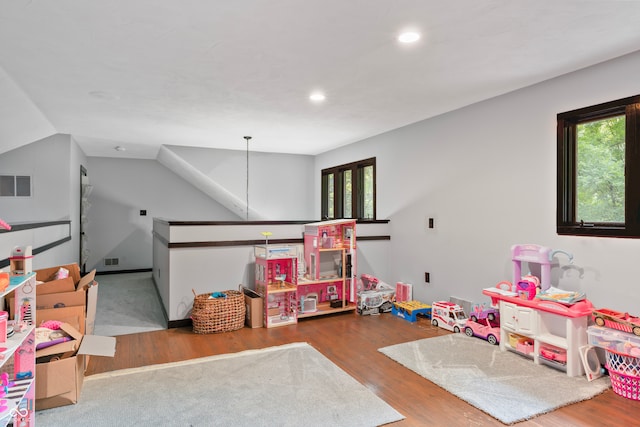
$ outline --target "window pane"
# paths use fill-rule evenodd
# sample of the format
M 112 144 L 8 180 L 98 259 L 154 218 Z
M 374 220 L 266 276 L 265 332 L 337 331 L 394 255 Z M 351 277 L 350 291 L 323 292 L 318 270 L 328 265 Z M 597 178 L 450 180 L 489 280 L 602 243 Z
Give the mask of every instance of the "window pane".
M 576 221 L 588 223 L 624 223 L 625 201 L 625 115 L 584 123 L 577 125 L 577 166 Z
M 323 219 L 337 219 L 341 218 L 358 219 L 375 219 L 375 162 L 375 158 L 371 158 L 321 170 L 321 213 Z
M 30 176 L 16 176 L 16 196 L 21 197 L 31 197 L 31 187 Z
M 353 218 L 352 209 L 352 170 L 348 170 L 343 172 L 343 218 Z
M 368 219 L 374 219 L 374 193 L 373 166 L 365 166 L 363 172 L 363 179 L 364 177 L 363 186 L 364 205 L 363 214 L 363 218 Z
M 334 196 L 335 192 L 334 187 L 334 174 L 329 174 L 327 177 L 327 200 L 328 204 L 327 215 L 328 218 L 335 218 L 334 205 Z
M 15 196 L 15 185 L 14 176 L 0 176 L 0 196 Z

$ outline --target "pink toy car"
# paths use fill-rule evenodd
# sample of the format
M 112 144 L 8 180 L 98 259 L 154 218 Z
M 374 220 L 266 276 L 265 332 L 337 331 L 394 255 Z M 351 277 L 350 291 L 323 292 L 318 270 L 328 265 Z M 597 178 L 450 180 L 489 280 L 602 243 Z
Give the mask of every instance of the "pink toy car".
M 640 318 L 621 312 L 605 308 L 593 310 L 592 314 L 596 325 L 618 330 L 640 336 Z
M 499 316 L 499 310 L 495 308 L 487 306 L 483 304 L 475 304 L 472 308 L 470 313 L 469 318 L 476 322 L 486 319 L 493 321 Z
M 559 363 L 566 364 L 567 358 L 566 351 L 549 345 L 541 345 L 540 350 L 540 355 L 546 359 L 554 361 Z
M 464 330 L 465 334 L 470 337 L 477 337 L 485 340 L 493 345 L 497 345 L 499 342 L 500 332 L 500 328 L 491 324 L 491 322 L 487 319 L 482 320 L 481 322 L 477 322 L 470 319 L 468 319 L 465 325 Z

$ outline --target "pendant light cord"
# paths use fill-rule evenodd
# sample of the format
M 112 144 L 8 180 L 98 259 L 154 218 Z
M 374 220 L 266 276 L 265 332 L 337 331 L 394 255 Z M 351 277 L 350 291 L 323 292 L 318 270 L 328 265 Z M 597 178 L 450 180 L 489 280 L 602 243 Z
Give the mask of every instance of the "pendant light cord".
M 248 222 L 249 218 L 249 140 L 253 137 L 249 136 L 243 136 L 246 141 L 246 219 Z

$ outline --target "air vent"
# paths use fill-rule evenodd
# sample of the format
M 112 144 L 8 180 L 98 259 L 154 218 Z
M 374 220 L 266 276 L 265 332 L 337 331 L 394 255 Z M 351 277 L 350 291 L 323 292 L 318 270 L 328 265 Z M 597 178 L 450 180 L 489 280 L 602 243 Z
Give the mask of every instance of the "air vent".
M 31 197 L 31 176 L 0 175 L 0 197 Z
M 107 266 L 118 266 L 119 264 L 119 258 L 105 258 L 104 261 L 104 265 Z

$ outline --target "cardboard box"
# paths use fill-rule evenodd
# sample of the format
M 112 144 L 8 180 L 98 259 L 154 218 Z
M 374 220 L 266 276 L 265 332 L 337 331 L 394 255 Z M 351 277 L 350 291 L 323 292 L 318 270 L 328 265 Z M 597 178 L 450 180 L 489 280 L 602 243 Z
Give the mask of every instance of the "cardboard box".
M 97 300 L 98 284 L 95 280 L 96 269 L 81 277 L 78 263 L 35 270 L 37 281 L 42 281 L 36 287 L 36 326 L 46 320 L 57 320 L 69 323 L 85 334 L 93 334 L 95 326 L 95 320 Z M 69 270 L 69 277 L 62 279 L 48 281 L 61 267 Z M 15 303 L 11 297 L 9 304 L 10 317 L 13 317 L 16 309 Z M 49 311 L 56 310 L 65 308 L 62 312 Z M 80 311 L 82 307 L 82 317 L 80 317 Z
M 81 279 L 79 267 L 77 263 L 70 264 L 35 270 L 37 282 L 45 282 L 37 284 L 36 291 L 37 295 L 71 291 L 75 291 Z M 69 272 L 69 276 L 63 279 L 51 280 L 61 268 L 65 268 Z
M 263 327 L 264 300 L 263 297 L 251 289 L 243 288 L 244 296 L 244 300 L 246 307 L 246 312 L 245 325 L 251 328 L 258 328 Z
M 56 293 L 71 292 L 75 292 L 75 285 L 71 277 L 67 277 L 67 278 L 55 280 L 50 282 L 44 282 L 36 285 L 36 294 L 37 296 Z
M 37 295 L 36 302 L 36 309 L 38 310 L 60 308 L 72 306 L 85 306 L 87 301 L 85 292 L 72 291 L 74 292 L 65 292 Z
M 67 324 L 63 324 L 61 328 L 71 336 L 73 340 L 36 351 L 36 361 L 42 363 L 36 363 L 36 410 L 46 409 L 78 403 L 84 379 L 84 374 L 86 367 L 86 359 L 88 355 L 114 357 L 116 339 L 112 337 L 102 337 L 82 334 L 76 329 Z M 56 357 L 48 361 L 42 361 L 55 355 Z
M 48 309 L 36 310 L 35 323 L 37 327 L 44 322 L 50 320 L 54 320 L 70 324 L 73 327 L 85 335 L 86 332 L 86 322 L 85 305 L 81 306 L 76 306 Z

